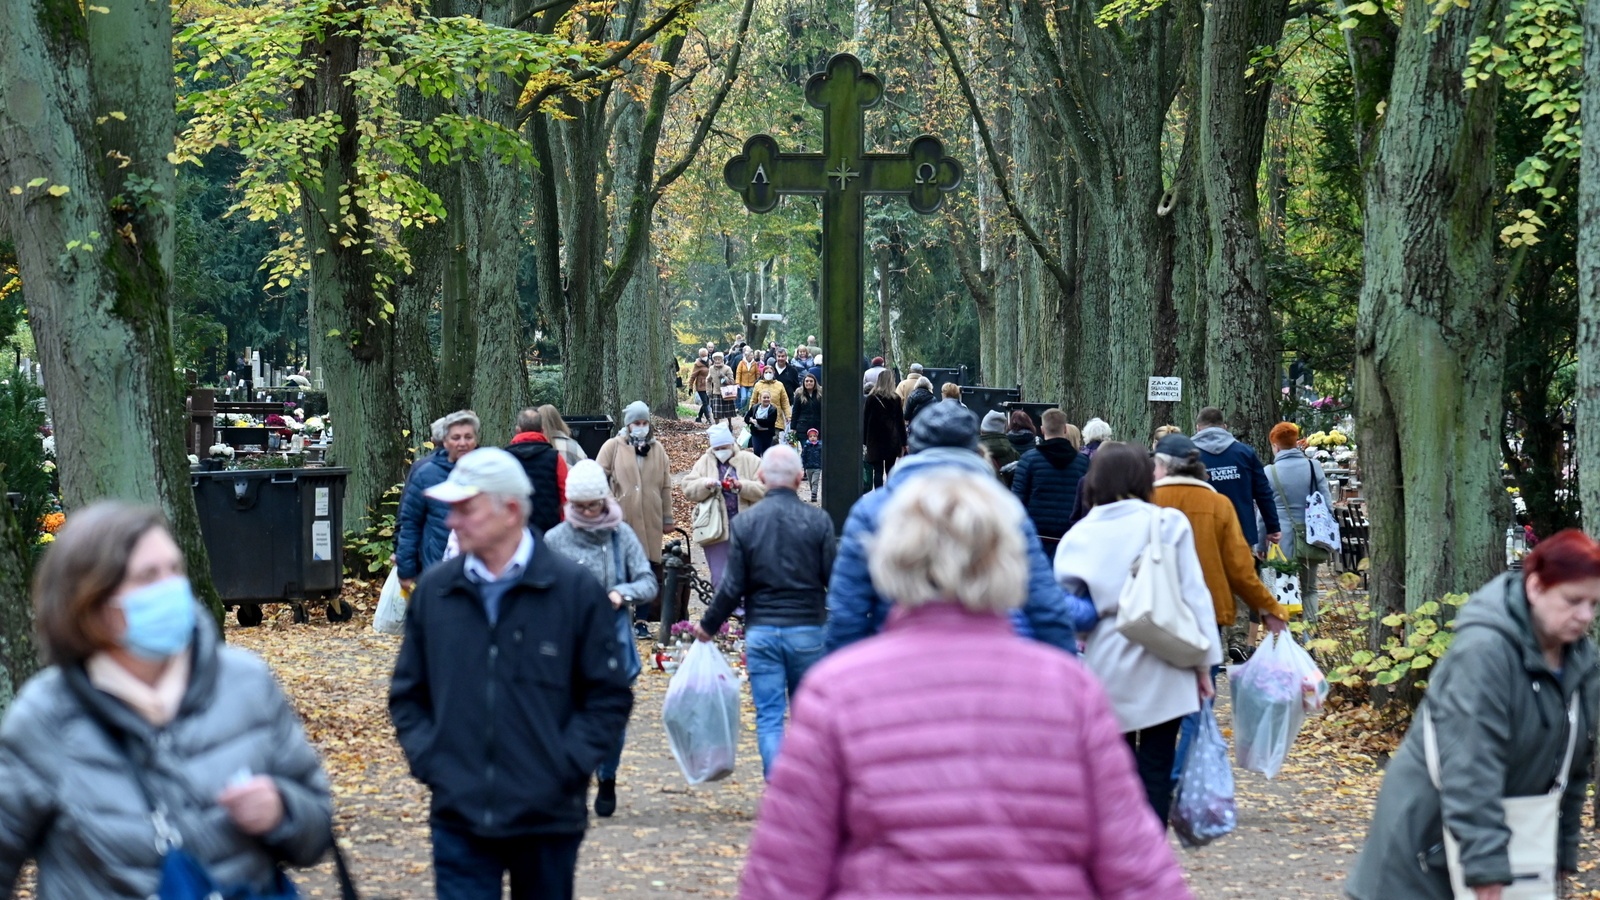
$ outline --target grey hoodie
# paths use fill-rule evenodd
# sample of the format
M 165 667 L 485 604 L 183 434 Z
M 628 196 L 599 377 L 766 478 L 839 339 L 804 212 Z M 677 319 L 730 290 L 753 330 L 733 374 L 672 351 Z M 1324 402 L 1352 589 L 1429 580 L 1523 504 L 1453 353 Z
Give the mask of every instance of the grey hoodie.
M 1236 442 L 1236 438 L 1226 429 L 1221 427 L 1211 427 L 1198 431 L 1191 439 L 1201 451 L 1215 455 L 1220 455 Z

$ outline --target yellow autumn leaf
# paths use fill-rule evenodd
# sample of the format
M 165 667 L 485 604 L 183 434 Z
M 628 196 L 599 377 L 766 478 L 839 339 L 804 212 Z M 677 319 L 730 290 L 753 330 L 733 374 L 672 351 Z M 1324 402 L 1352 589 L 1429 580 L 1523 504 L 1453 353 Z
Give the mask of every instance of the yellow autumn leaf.
M 27 184 L 27 188 L 31 189 L 39 187 L 45 184 L 49 179 L 42 177 L 31 179 Z
M 70 187 L 63 185 L 52 185 L 46 192 L 54 197 L 60 197 L 64 196 L 70 192 Z

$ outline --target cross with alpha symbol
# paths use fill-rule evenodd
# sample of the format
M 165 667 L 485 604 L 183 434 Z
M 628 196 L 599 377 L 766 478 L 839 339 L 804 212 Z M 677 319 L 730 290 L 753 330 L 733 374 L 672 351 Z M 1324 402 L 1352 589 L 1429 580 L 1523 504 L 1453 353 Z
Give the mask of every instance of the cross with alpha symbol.
M 783 153 L 768 134 L 749 138 L 742 153 L 725 164 L 724 179 L 754 213 L 770 212 L 784 195 L 822 196 L 822 243 L 823 457 L 823 505 L 841 529 L 849 508 L 861 494 L 862 394 L 860 387 L 863 338 L 864 198 L 869 195 L 904 195 L 916 212 L 927 214 L 937 211 L 945 194 L 959 186 L 963 172 L 960 163 L 945 155 L 941 140 L 925 134 L 912 140 L 907 153 L 865 152 L 864 112 L 883 100 L 883 82 L 867 71 L 853 54 L 837 54 L 830 59 L 825 70 L 810 77 L 805 92 L 808 104 L 824 112 L 822 153 Z

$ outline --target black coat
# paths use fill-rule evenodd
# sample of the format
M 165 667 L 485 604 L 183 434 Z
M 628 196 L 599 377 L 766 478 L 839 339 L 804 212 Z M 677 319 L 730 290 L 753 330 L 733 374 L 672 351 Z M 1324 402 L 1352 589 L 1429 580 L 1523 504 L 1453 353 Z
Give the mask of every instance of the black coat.
M 910 393 L 904 405 L 906 423 L 908 427 L 919 412 L 929 404 L 935 402 L 936 398 L 931 391 L 923 388 L 917 388 Z
M 389 697 L 390 716 L 413 775 L 432 790 L 432 820 L 484 837 L 582 833 L 587 826 L 586 791 L 592 772 L 615 747 L 633 705 L 614 613 L 604 589 L 587 570 L 552 550 L 544 540 L 535 538 L 535 549 L 521 578 L 502 597 L 497 623 L 490 625 L 477 586 L 465 576 L 465 554 L 431 568 L 421 576 L 411 597 Z
M 561 484 L 560 472 L 566 467 L 561 455 L 539 432 L 520 433 L 505 449 L 520 462 L 532 485 L 530 523 L 542 533 L 555 527 L 562 519 Z M 539 436 L 525 438 L 523 434 Z
M 786 393 L 792 405 L 794 396 L 800 385 L 806 370 L 796 365 L 792 359 L 780 373 L 774 366 L 775 380 L 784 385 Z
M 877 463 L 898 458 L 906 444 L 906 429 L 904 415 L 901 404 L 897 398 L 873 394 L 866 397 L 863 406 L 863 438 L 867 462 Z
M 1040 536 L 1057 539 L 1068 530 L 1075 520 L 1074 515 L 1081 479 L 1088 472 L 1089 462 L 1066 438 L 1052 438 L 1022 455 L 1013 473 L 1012 489 L 1027 511 Z
M 822 403 L 820 391 L 813 402 L 803 402 L 806 395 L 803 389 L 795 392 L 791 400 L 790 429 L 803 441 L 809 428 L 818 428 L 820 433 L 822 421 Z
M 770 488 L 762 501 L 733 518 L 730 528 L 728 562 L 719 588 L 700 624 L 714 635 L 742 600 L 748 625 L 780 627 L 822 625 L 826 618 L 826 593 L 836 553 L 836 539 L 831 518 L 819 508 L 801 502 L 793 489 Z

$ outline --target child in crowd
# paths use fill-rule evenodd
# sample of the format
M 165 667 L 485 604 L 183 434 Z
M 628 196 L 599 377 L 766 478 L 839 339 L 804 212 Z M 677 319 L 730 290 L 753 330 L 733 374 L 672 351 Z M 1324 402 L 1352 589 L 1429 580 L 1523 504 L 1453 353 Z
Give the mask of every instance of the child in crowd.
M 819 502 L 819 492 L 822 464 L 822 445 L 820 441 L 818 428 L 810 428 L 807 432 L 807 438 L 800 449 L 803 468 L 811 502 Z

